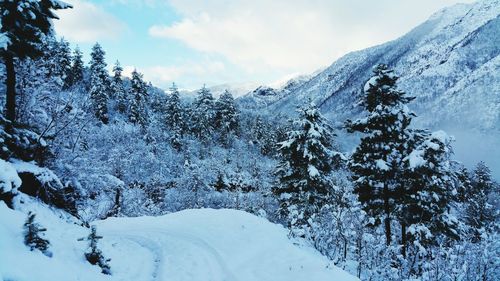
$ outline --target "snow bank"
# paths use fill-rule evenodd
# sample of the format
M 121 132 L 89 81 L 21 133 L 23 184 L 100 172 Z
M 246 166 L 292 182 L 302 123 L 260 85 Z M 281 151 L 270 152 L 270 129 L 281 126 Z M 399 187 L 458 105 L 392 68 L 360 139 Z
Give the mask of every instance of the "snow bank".
M 73 280 L 183 280 L 245 281 L 256 280 L 262 281 L 297 280 L 337 280 L 346 281 L 358 279 L 335 267 L 324 257 L 310 247 L 294 245 L 287 237 L 287 230 L 266 220 L 241 211 L 204 209 L 198 210 L 188 210 L 159 217 L 113 218 L 97 222 L 97 232 L 105 237 L 99 242 L 104 255 L 112 259 L 110 263 L 113 276 L 102 275 L 98 267 L 88 264 L 83 255 L 87 245 L 76 239 L 86 236 L 90 230 L 75 224 L 76 220 L 63 212 L 50 209 L 44 205 L 26 198 L 19 208 L 23 211 L 13 211 L 0 202 L 0 280 L 30 281 L 35 280 L 67 281 Z M 37 251 L 31 252 L 23 243 L 22 226 L 29 210 L 33 211 L 37 214 L 36 221 L 48 229 L 45 236 L 51 243 L 52 259 Z
M 22 182 L 17 173 L 15 168 L 12 165 L 12 164 L 1 159 L 0 160 L 0 194 L 13 191 L 16 191 L 18 187 L 20 187 Z

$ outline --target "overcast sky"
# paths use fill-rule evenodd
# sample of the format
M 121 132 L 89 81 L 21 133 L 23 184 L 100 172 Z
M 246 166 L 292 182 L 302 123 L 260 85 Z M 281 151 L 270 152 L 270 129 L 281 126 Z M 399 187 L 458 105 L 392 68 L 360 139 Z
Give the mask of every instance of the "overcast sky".
M 106 51 L 108 64 L 113 64 L 118 58 L 128 73 L 135 67 L 156 85 L 167 88 L 174 80 L 181 88 L 195 89 L 205 84 L 209 86 L 225 83 L 255 82 L 268 83 L 299 74 L 306 74 L 331 64 L 334 60 L 351 51 L 362 49 L 394 39 L 404 34 L 442 8 L 461 2 L 473 2 L 468 0 L 457 1 L 451 0 L 287 0 L 90 0 L 63 0 L 74 5 L 74 9 L 57 12 L 61 19 L 55 22 L 57 34 L 64 37 L 71 42 L 73 47 L 78 44 L 87 57 L 91 46 L 98 41 Z

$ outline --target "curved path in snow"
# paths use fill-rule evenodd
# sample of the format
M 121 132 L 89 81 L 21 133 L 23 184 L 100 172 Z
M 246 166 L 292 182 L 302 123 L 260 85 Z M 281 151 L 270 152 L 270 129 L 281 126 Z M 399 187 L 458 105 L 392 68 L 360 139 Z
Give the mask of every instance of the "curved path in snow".
M 103 221 L 97 221 L 98 233 L 104 236 L 103 245 L 112 245 L 108 252 L 112 258 L 111 267 L 116 269 L 116 277 L 121 280 L 160 281 L 302 281 L 306 280 L 323 281 L 350 281 L 358 279 L 335 267 L 323 256 L 309 246 L 294 245 L 287 237 L 288 231 L 281 226 L 242 211 L 228 210 L 200 209 L 196 210 L 187 210 L 158 217 L 116 218 L 109 218 Z
M 130 230 L 124 229 L 122 233 L 115 230 L 109 232 L 105 231 L 100 231 L 104 236 L 117 237 L 128 240 L 146 249 L 151 252 L 153 259 L 153 268 L 151 275 L 153 281 L 170 280 L 205 280 L 236 281 L 238 280 L 230 270 L 218 251 L 212 247 L 204 240 L 189 233 L 173 231 L 169 231 L 159 228 L 147 228 L 139 230 Z

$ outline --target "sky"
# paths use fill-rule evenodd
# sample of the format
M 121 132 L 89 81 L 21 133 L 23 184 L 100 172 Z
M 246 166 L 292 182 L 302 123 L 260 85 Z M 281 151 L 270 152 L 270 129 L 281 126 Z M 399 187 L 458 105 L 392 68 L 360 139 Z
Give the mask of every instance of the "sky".
M 145 79 L 162 88 L 167 88 L 174 82 L 182 89 L 197 89 L 204 85 L 235 84 L 252 82 L 262 84 L 269 84 L 299 75 L 311 73 L 329 65 L 344 54 L 393 40 L 411 30 L 441 8 L 461 2 L 474 2 L 469 0 L 376 0 L 166 0 L 64 0 L 75 8 L 57 12 L 61 20 L 54 21 L 56 33 L 70 42 L 72 47 L 79 46 L 88 62 L 90 48 L 97 42 L 103 46 L 110 69 L 118 59 L 128 75 L 135 68 L 145 75 Z

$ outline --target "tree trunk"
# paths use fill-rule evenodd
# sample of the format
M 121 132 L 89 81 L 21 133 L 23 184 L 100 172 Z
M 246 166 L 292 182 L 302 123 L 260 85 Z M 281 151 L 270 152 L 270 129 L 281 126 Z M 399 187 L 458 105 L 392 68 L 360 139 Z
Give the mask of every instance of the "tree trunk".
M 391 222 L 390 215 L 389 196 L 389 190 L 387 184 L 384 184 L 384 209 L 386 217 L 385 218 L 385 224 L 386 244 L 389 245 L 390 245 L 391 239 Z
M 4 61 L 6 68 L 6 102 L 5 106 L 6 118 L 11 121 L 15 123 L 16 115 L 16 94 L 15 90 L 16 84 L 16 77 L 14 65 L 14 59 L 12 55 L 7 52 L 4 56 Z

